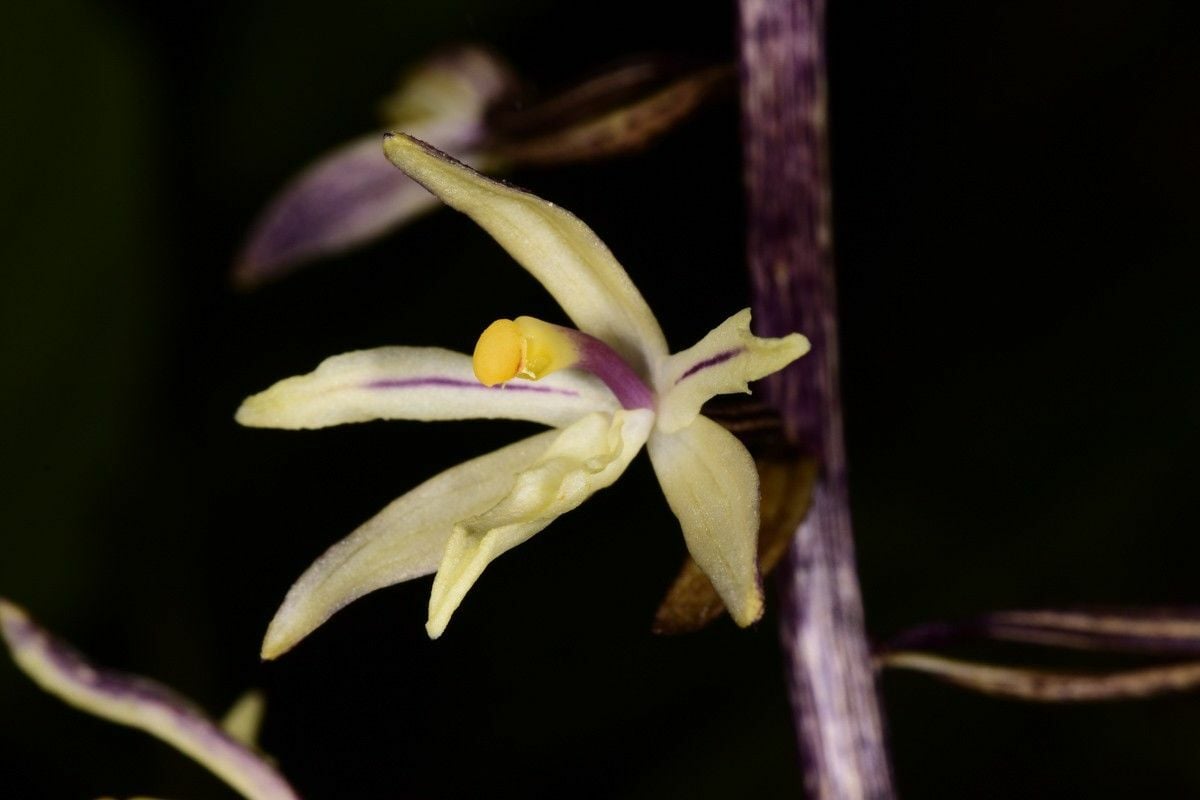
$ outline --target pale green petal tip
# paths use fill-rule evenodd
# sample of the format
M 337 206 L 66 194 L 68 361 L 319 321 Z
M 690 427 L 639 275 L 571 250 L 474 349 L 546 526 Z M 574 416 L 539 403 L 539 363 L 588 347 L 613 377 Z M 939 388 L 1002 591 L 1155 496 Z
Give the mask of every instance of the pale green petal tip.
M 788 360 L 785 362 L 784 366 L 796 360 L 811 351 L 811 343 L 809 339 L 801 334 L 797 333 L 792 333 L 787 336 L 777 340 L 781 345 L 781 350 L 788 356 Z
M 440 567 L 435 577 L 430 597 L 426 630 L 431 639 L 437 639 L 443 634 L 452 616 L 488 565 L 498 554 L 494 552 L 493 541 L 486 535 L 473 534 L 460 523 L 455 526 L 454 533 L 449 541 Z
M 20 607 L 5 598 L 0 597 L 0 625 L 6 626 L 11 622 L 18 621 L 22 621 L 28 618 L 27 613 Z
M 272 415 L 272 411 L 277 409 L 278 403 L 272 402 L 269 391 L 250 396 L 243 401 L 235 413 L 235 421 L 239 424 L 246 427 L 268 427 L 267 421 Z
M 756 583 L 753 588 L 743 597 L 741 602 L 727 605 L 733 620 L 740 627 L 745 628 L 759 621 L 763 615 L 764 609 L 763 595 L 760 587 Z
M 235 422 L 246 427 L 293 429 L 307 427 L 301 416 L 307 400 L 311 400 L 315 373 L 282 379 L 262 391 L 246 398 L 235 413 Z
M 221 721 L 221 727 L 231 738 L 248 747 L 256 747 L 265 713 L 266 700 L 263 691 L 252 689 L 247 691 L 237 699 Z
M 260 658 L 265 661 L 274 660 L 287 653 L 325 622 L 331 614 L 314 610 L 309 603 L 297 602 L 290 591 L 288 596 L 269 624 L 260 649 Z
M 435 621 L 432 617 L 426 622 L 425 627 L 428 637 L 432 640 L 437 640 L 445 630 L 449 620 L 449 615 L 444 619 Z
M 11 633 L 14 628 L 29 622 L 29 616 L 21 607 L 4 598 L 0 598 L 0 631 L 11 648 L 15 646 Z
M 287 653 L 318 626 L 298 624 L 295 619 L 284 619 L 278 611 L 268 626 L 260 651 L 261 660 L 268 661 L 273 660 Z
M 389 132 L 384 134 L 383 148 L 386 157 L 393 165 L 411 175 L 410 171 L 423 157 L 448 158 L 445 154 L 441 153 L 420 140 L 401 132 Z

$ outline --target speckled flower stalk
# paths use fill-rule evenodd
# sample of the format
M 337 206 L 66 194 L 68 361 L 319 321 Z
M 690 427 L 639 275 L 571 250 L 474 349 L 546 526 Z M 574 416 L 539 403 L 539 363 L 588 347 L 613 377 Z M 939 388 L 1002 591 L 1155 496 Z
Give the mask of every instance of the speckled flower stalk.
M 49 693 L 82 710 L 116 723 L 140 729 L 166 742 L 202 764 L 249 800 L 298 800 L 298 796 L 279 773 L 251 745 L 262 709 L 252 694 L 248 703 L 238 703 L 224 729 L 185 698 L 150 679 L 95 667 L 71 647 L 39 626 L 20 607 L 0 598 L 0 632 L 18 666 Z
M 882 721 L 864 628 L 849 509 L 838 378 L 837 307 L 832 259 L 826 143 L 824 0 L 739 0 L 741 96 L 748 209 L 748 257 L 755 295 L 755 315 L 767 332 L 800 329 L 812 336 L 813 355 L 775 375 L 767 384 L 768 395 L 782 416 L 791 442 L 818 460 L 820 470 L 809 511 L 795 534 L 788 561 L 781 573 L 783 595 L 782 634 L 797 733 L 810 798 L 890 798 L 893 792 Z

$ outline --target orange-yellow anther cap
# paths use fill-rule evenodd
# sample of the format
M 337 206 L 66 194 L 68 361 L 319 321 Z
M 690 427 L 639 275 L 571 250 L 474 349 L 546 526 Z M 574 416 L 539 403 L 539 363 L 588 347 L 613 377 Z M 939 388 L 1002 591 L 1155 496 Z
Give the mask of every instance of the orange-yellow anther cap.
M 473 356 L 473 368 L 478 381 L 489 387 L 512 380 L 522 370 L 525 357 L 525 338 L 516 322 L 512 320 L 500 319 L 488 326 L 478 339 Z
M 501 319 L 494 322 L 482 333 L 476 345 L 473 358 L 473 368 L 476 376 L 484 385 L 491 386 L 506 382 L 516 377 L 535 380 L 557 370 L 571 366 L 578 361 L 578 352 L 570 335 L 572 331 L 525 315 L 514 320 Z

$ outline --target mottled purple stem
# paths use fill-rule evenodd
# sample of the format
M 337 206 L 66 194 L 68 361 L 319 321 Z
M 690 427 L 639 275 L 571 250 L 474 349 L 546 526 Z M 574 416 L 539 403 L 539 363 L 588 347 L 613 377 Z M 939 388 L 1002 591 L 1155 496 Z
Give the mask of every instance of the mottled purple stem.
M 739 0 L 741 95 L 749 225 L 748 252 L 759 335 L 780 336 L 799 330 L 812 341 L 812 352 L 768 380 L 767 394 L 782 416 L 789 441 L 818 458 L 821 470 L 809 512 L 796 533 L 783 571 L 782 638 L 806 787 L 813 798 L 890 798 L 894 795 L 882 721 L 864 628 L 849 509 L 838 377 L 837 310 L 833 267 L 825 131 L 824 0 Z

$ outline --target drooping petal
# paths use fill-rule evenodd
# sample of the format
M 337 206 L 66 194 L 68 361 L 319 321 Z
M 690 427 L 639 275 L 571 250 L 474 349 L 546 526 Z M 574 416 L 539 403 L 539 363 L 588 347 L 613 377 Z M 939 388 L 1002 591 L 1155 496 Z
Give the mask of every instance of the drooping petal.
M 758 567 L 763 576 L 768 575 L 783 558 L 797 529 L 810 507 L 817 470 L 816 459 L 780 454 L 763 454 L 755 456 L 760 485 L 760 522 L 758 536 Z M 701 629 L 721 616 L 726 608 L 707 577 L 690 555 L 656 612 L 653 627 L 654 633 L 669 634 L 690 633 Z
M 470 216 L 544 286 L 580 329 L 606 342 L 644 374 L 667 353 L 666 342 L 656 319 L 630 278 L 596 234 L 574 215 L 529 193 L 489 179 L 420 140 L 398 132 L 385 137 L 384 148 L 389 160 L 452 207 Z
M 296 800 L 297 796 L 285 780 L 257 754 L 230 736 L 189 701 L 162 685 L 144 678 L 99 668 L 91 664 L 78 652 L 40 627 L 21 609 L 8 601 L 0 600 L 0 630 L 18 666 L 47 692 L 84 711 L 119 724 L 141 729 L 167 742 L 210 770 L 249 800 Z
M 286 652 L 344 606 L 371 591 L 435 572 L 457 521 L 479 514 L 498 503 L 512 488 L 517 475 L 536 461 L 557 438 L 559 431 L 547 431 L 444 471 L 391 503 L 386 508 L 322 555 L 294 584 L 270 624 L 262 648 L 262 658 L 273 659 Z
M 382 153 L 379 132 L 374 132 L 328 152 L 293 180 L 269 205 L 255 225 L 234 266 L 233 280 L 247 288 L 280 277 L 301 264 L 357 246 L 396 228 L 437 204 L 421 187 L 393 168 Z M 476 148 L 485 136 L 484 115 L 497 100 L 512 91 L 516 80 L 506 65 L 489 52 L 476 47 L 462 47 L 435 55 L 406 75 L 397 92 L 384 103 L 386 124 L 404 126 L 469 163 L 480 165 L 485 161 Z
M 653 466 L 669 505 L 681 524 L 688 549 L 693 559 L 709 578 L 737 624 L 744 627 L 757 620 L 762 612 L 762 596 L 756 559 L 759 510 L 758 477 L 753 459 L 743 445 L 731 434 L 705 416 L 696 416 L 691 425 L 670 434 L 657 430 L 649 438 L 648 449 Z
M 474 375 L 470 356 L 439 348 L 387 347 L 341 354 L 325 360 L 311 373 L 282 380 L 264 391 L 247 398 L 237 412 L 236 420 L 245 426 L 293 429 L 308 429 L 380 419 L 400 419 L 429 421 L 475 418 L 502 418 L 526 420 L 563 427 L 592 411 L 617 409 L 617 401 L 600 380 L 579 371 L 564 370 L 536 383 L 521 380 L 486 388 Z
M 751 311 L 746 309 L 729 318 L 692 347 L 671 356 L 664 361 L 656 378 L 660 397 L 658 427 L 669 434 L 688 425 L 697 417 L 703 404 L 714 395 L 749 391 L 748 383 L 778 371 L 810 350 L 809 340 L 797 333 L 778 339 L 758 338 L 750 332 Z
M 530 467 L 518 475 L 508 494 L 491 508 L 456 525 L 448 543 L 431 592 L 427 630 L 432 639 L 439 637 L 464 596 L 492 560 L 541 531 L 559 516 L 581 505 L 588 497 L 616 481 L 645 442 L 653 426 L 653 412 L 648 410 L 621 411 L 589 415 L 559 433 L 553 443 Z

